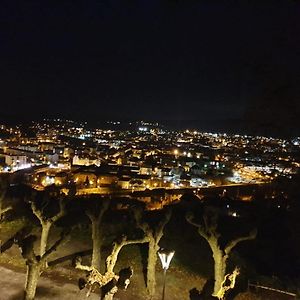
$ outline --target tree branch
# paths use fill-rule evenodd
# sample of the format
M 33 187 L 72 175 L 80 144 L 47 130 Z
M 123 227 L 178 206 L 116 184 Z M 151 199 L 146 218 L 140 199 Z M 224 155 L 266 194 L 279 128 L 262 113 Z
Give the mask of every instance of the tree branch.
M 198 228 L 198 232 L 201 236 L 207 240 L 209 239 L 209 236 L 205 227 L 201 224 L 197 223 L 194 221 L 193 222 L 194 217 L 193 213 L 190 212 L 186 214 L 186 218 L 187 222 L 194 226 Z
M 75 262 L 75 268 L 81 270 L 90 272 L 94 270 L 95 268 L 92 266 L 90 266 L 82 265 L 82 259 L 79 255 L 79 257 L 76 257 Z
M 25 238 L 17 241 L 18 246 L 22 249 L 21 253 L 24 259 L 30 263 L 37 263 L 39 262 L 34 252 L 34 242 L 36 241 L 37 237 L 34 235 L 30 235 Z
M 11 206 L 7 206 L 9 207 L 1 208 L 0 209 L 0 216 L 4 215 L 5 213 L 13 209 L 13 207 Z
M 86 210 L 85 212 L 88 217 L 92 223 L 96 221 L 96 218 L 93 212 L 89 210 Z
M 156 229 L 156 239 L 159 240 L 160 240 L 163 235 L 163 232 L 164 228 L 169 221 L 170 221 L 172 213 L 172 210 L 170 209 L 168 209 L 164 215 L 162 219 L 159 223 Z
M 133 240 L 127 240 L 127 236 L 123 236 L 120 242 L 115 242 L 113 246 L 113 248 L 111 254 L 107 257 L 106 262 L 106 268 L 108 272 L 113 272 L 113 270 L 117 261 L 119 252 L 120 252 L 123 247 L 130 244 L 134 244 L 145 243 L 149 242 L 149 238 L 145 237 L 141 239 Z
M 86 209 L 85 213 L 89 218 L 91 222 L 97 222 L 100 224 L 102 220 L 104 213 L 108 210 L 109 206 L 109 202 L 105 200 L 101 202 L 101 206 L 97 209 L 98 208 L 94 207 L 90 209 Z
M 77 257 L 75 263 L 75 268 L 80 270 L 87 271 L 88 273 L 87 278 L 87 282 L 86 286 L 89 286 L 87 294 L 87 298 L 88 297 L 91 291 L 92 287 L 95 283 L 102 287 L 109 283 L 112 279 L 114 279 L 118 280 L 119 276 L 114 274 L 114 272 L 111 272 L 107 271 L 103 276 L 95 267 L 91 266 L 88 266 L 82 265 L 81 261 L 81 257 Z
M 92 254 L 92 249 L 88 249 L 90 250 L 86 250 L 73 253 L 59 258 L 53 260 L 49 262 L 48 261 L 48 266 L 51 267 L 55 266 L 56 265 L 60 264 L 69 260 L 73 260 L 75 258 L 87 256 Z
M 82 265 L 82 261 L 81 257 L 76 258 L 75 265 L 76 269 L 82 270 L 88 272 L 87 279 L 86 287 L 89 287 L 87 294 L 87 296 L 89 295 L 92 287 L 95 283 L 99 285 L 101 289 L 108 287 L 108 290 L 105 291 L 105 295 L 112 295 L 116 293 L 118 289 L 118 280 L 120 279 L 120 275 L 116 275 L 113 270 L 117 261 L 118 255 L 120 251 L 125 245 L 148 242 L 148 239 L 146 237 L 141 239 L 133 240 L 128 240 L 124 235 L 120 241 L 114 243 L 113 248 L 110 255 L 106 258 L 106 271 L 103 276 L 95 267 Z M 129 283 L 129 278 L 128 277 L 124 282 L 126 288 Z M 130 277 L 132 276 L 132 271 L 130 268 Z
M 66 202 L 64 198 L 60 198 L 59 201 L 59 209 L 60 209 L 58 213 L 51 218 L 50 219 L 52 223 L 54 223 L 61 218 L 66 214 Z
M 226 274 L 223 281 L 221 285 L 221 287 L 217 294 L 215 295 L 218 299 L 223 300 L 225 296 L 225 295 L 229 290 L 234 288 L 236 283 L 236 279 L 239 274 L 240 274 L 240 270 L 236 267 L 232 273 Z M 226 283 L 227 279 L 229 281 L 227 285 Z
M 109 207 L 109 202 L 106 200 L 105 199 L 102 203 L 102 206 L 100 212 L 98 216 L 98 219 L 101 221 L 104 214 L 108 209 Z
M 70 235 L 70 231 L 64 231 L 61 233 L 61 237 L 53 244 L 53 246 L 48 249 L 42 257 L 41 259 L 44 261 L 55 251 L 56 251 L 59 246 L 65 242 L 66 242 Z
M 203 218 L 205 226 L 206 229 L 209 235 L 214 236 L 218 239 L 221 235 L 222 234 L 219 234 L 217 230 L 218 224 L 218 216 L 217 212 L 213 209 L 206 208 Z
M 224 252 L 228 255 L 235 246 L 239 243 L 243 241 L 250 240 L 251 240 L 255 239 L 257 234 L 257 230 L 256 229 L 252 231 L 248 234 L 248 235 L 240 237 L 237 238 L 229 242 L 228 243 L 225 247 Z
M 149 224 L 146 224 L 148 223 L 142 221 L 143 215 L 143 210 L 138 208 L 137 208 L 133 210 L 134 215 L 137 225 L 144 233 L 149 232 L 151 228 L 150 228 Z
M 34 200 L 30 200 L 31 207 L 32 211 L 37 218 L 39 219 L 41 225 L 42 224 L 45 222 L 45 218 L 44 220 L 42 213 L 36 206 L 36 204 Z
M 26 239 L 24 238 L 30 234 L 32 230 L 31 226 L 25 226 L 23 227 L 9 239 L 1 245 L 0 249 L 0 253 L 2 253 L 9 249 L 15 244 L 19 245 L 20 241 Z

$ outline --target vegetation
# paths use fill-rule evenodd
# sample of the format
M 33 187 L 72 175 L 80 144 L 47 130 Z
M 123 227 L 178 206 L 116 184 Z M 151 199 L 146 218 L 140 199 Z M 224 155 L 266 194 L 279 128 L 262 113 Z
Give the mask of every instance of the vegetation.
M 214 286 L 212 295 L 220 299 L 224 299 L 226 292 L 230 289 L 234 288 L 236 277 L 239 273 L 238 269 L 236 267 L 232 273 L 233 274 L 226 274 L 227 268 L 227 262 L 230 254 L 234 247 L 240 242 L 248 240 L 255 239 L 256 235 L 256 230 L 253 231 L 246 235 L 237 237 L 228 242 L 222 247 L 220 241 L 221 235 L 218 230 L 218 214 L 216 210 L 211 208 L 207 209 L 203 216 L 203 224 L 194 222 L 194 217 L 192 213 L 187 214 L 186 218 L 188 222 L 197 228 L 199 233 L 208 243 L 212 252 L 214 261 Z M 226 279 L 230 279 L 229 285 L 226 285 Z
M 223 207 L 224 198 L 219 201 L 193 199 L 190 195 L 190 203 L 184 201 L 171 207 L 161 209 L 148 211 L 143 204 L 132 199 L 115 199 L 91 197 L 80 198 L 70 193 L 66 195 L 53 188 L 39 193 L 29 193 L 26 197 L 20 198 L 19 202 L 11 201 L 6 187 L 1 186 L 1 208 L 11 207 L 12 214 L 4 211 L 2 221 L 6 229 L 1 231 L 1 238 L 6 240 L 1 246 L 0 263 L 7 261 L 8 253 L 19 246 L 27 271 L 24 295 L 25 300 L 35 299 L 36 290 L 41 275 L 50 272 L 56 267 L 62 266 L 70 271 L 73 278 L 80 278 L 78 287 L 87 289 L 87 295 L 96 292 L 101 294 L 101 299 L 110 300 L 116 295 L 124 295 L 124 289 L 130 295 L 143 295 L 142 298 L 157 299 L 160 292 L 156 287 L 157 283 L 162 284 L 162 271 L 158 275 L 157 252 L 162 247 L 168 247 L 175 250 L 176 254 L 171 266 L 169 278 L 170 291 L 179 295 L 182 291 L 175 289 L 181 285 L 176 282 L 180 278 L 201 289 L 205 280 L 213 275 L 214 281 L 211 289 L 204 287 L 201 295 L 191 286 L 190 296 L 186 291 L 182 299 L 236 299 L 260 299 L 250 292 L 245 293 L 246 286 L 242 282 L 249 279 L 259 279 L 251 254 L 255 255 L 254 243 L 242 243 L 240 242 L 256 239 L 256 231 L 252 229 L 257 226 L 259 234 L 257 243 L 270 242 L 264 231 L 269 229 L 265 223 L 279 216 L 286 223 L 285 232 L 290 232 L 289 239 L 294 243 L 298 242 L 297 229 L 292 226 L 299 221 L 294 210 L 292 214 L 287 210 L 278 210 L 278 205 L 272 207 L 270 203 L 257 199 L 244 210 L 251 216 L 247 219 L 235 218 L 227 214 Z M 64 247 L 64 242 L 72 238 L 71 243 L 82 244 L 82 248 Z M 259 249 L 261 261 L 267 260 L 269 253 Z M 190 224 L 197 228 L 197 232 L 204 240 L 198 239 Z M 143 286 L 142 273 L 144 269 L 146 286 Z M 69 234 L 76 224 L 76 234 Z M 193 272 L 203 275 L 193 278 Z M 267 282 L 266 285 L 275 286 L 275 282 Z M 293 283 L 293 290 L 297 290 L 297 284 Z M 183 259 L 183 254 L 188 256 L 189 260 Z M 208 258 L 211 250 L 213 260 Z M 240 204 L 237 202 L 232 202 L 232 206 Z M 139 291 L 135 290 L 137 281 Z M 285 219 L 286 213 L 291 217 Z M 201 209 L 196 209 L 195 203 Z M 16 221 L 13 216 L 19 216 Z M 86 278 L 81 278 L 84 272 Z M 69 264 L 73 259 L 74 265 Z M 197 255 L 193 254 L 197 248 Z M 296 202 L 295 209 L 299 206 Z M 182 220 L 177 219 L 180 215 Z M 253 222 L 248 222 L 251 218 Z M 85 243 L 80 242 L 84 239 Z
M 129 240 L 125 237 L 121 237 L 120 241 L 116 241 L 113 245 L 111 252 L 106 259 L 106 265 L 104 274 L 101 274 L 99 270 L 93 266 L 88 266 L 82 265 L 80 256 L 75 260 L 75 266 L 77 269 L 87 271 L 88 273 L 85 280 L 83 279 L 79 281 L 79 287 L 82 288 L 87 287 L 88 289 L 87 296 L 89 296 L 93 288 L 97 285 L 101 290 L 101 299 L 108 300 L 112 300 L 114 296 L 117 292 L 119 288 L 127 289 L 130 282 L 130 277 L 132 276 L 133 272 L 131 267 L 126 268 L 121 270 L 117 276 L 114 271 L 115 266 L 118 259 L 119 253 L 124 246 L 132 244 L 137 244 L 144 243 L 148 241 L 146 238 L 135 240 Z
M 165 210 L 147 212 L 140 209 L 135 209 L 134 212 L 135 217 L 138 227 L 143 231 L 148 242 L 148 249 L 147 272 L 147 290 L 151 299 L 154 297 L 156 288 L 156 275 L 157 253 L 160 248 L 159 243 L 163 236 L 163 231 L 165 226 L 171 218 L 171 211 L 169 208 L 166 212 Z
M 92 251 L 92 257 L 91 266 L 100 271 L 101 263 L 101 251 L 103 238 L 102 235 L 102 229 L 101 227 L 104 213 L 108 210 L 109 204 L 109 199 L 93 199 L 91 200 L 84 200 L 87 202 L 82 205 L 85 207 L 85 212 L 89 219 L 91 223 L 92 231 L 92 244 L 93 242 Z
M 26 262 L 27 267 L 27 271 L 24 295 L 24 300 L 33 300 L 35 296 L 38 280 L 40 276 L 48 267 L 47 263 L 49 258 L 66 239 L 69 233 L 67 229 L 62 230 L 60 238 L 49 248 L 49 235 L 51 227 L 66 214 L 65 204 L 66 206 L 66 197 L 59 193 L 59 191 L 55 191 L 53 192 L 46 192 L 40 197 L 35 193 L 32 194 L 29 200 L 30 205 L 33 215 L 38 219 L 41 230 L 41 234 L 38 236 L 33 234 L 20 236 L 14 239 L 19 247 L 20 247 L 22 256 Z M 58 201 L 58 209 L 53 215 L 52 208 L 54 201 Z M 39 243 L 39 255 L 36 254 L 34 247 L 35 243 Z

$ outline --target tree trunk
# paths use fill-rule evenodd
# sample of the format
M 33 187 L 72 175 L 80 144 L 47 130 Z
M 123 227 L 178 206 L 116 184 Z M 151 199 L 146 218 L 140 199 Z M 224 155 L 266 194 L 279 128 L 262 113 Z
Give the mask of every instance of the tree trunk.
M 154 297 L 155 293 L 156 283 L 156 270 L 157 256 L 157 252 L 159 249 L 159 247 L 156 242 L 154 238 L 150 238 L 149 244 L 148 255 L 147 274 L 147 290 L 150 296 L 150 300 Z
M 91 265 L 96 268 L 100 273 L 101 269 L 100 270 L 101 263 L 101 254 L 102 238 L 99 221 L 98 220 L 94 220 L 93 222 L 92 220 L 92 239 L 93 243 L 92 256 L 92 260 Z
M 103 297 L 103 300 L 113 300 L 114 294 L 109 293 L 107 294 Z
M 219 250 L 215 250 L 213 254 L 214 262 L 214 280 L 215 278 L 214 287 L 213 296 L 216 296 L 220 289 L 221 289 L 223 280 L 224 280 L 226 273 L 226 256 L 224 256 L 221 249 L 217 249 Z
M 29 264 L 27 267 L 27 271 L 25 288 L 24 295 L 24 300 L 33 300 L 35 297 L 36 289 L 38 281 L 40 274 L 40 268 L 39 264 L 33 263 L 34 264 Z
M 49 222 L 44 222 L 46 223 L 42 223 L 42 230 L 40 244 L 40 255 L 41 257 L 45 254 L 47 247 L 49 232 L 52 224 Z

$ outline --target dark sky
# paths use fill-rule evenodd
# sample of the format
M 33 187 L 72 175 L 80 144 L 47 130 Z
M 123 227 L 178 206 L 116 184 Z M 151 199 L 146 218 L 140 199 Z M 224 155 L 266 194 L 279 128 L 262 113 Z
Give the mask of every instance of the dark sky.
M 277 83 L 287 85 L 287 93 L 298 108 L 299 96 L 294 88 L 298 83 L 300 68 L 300 1 L 249 1 L 210 1 L 183 0 L 173 1 L 138 0 L 84 1 L 27 1 L 2 0 L 0 12 L 0 87 L 1 115 L 28 115 L 33 118 L 43 116 L 68 116 L 87 119 L 116 118 L 202 120 L 228 119 L 244 117 L 252 109 L 276 90 Z M 280 98 L 276 110 L 284 101 Z M 285 93 L 279 97 L 285 98 Z

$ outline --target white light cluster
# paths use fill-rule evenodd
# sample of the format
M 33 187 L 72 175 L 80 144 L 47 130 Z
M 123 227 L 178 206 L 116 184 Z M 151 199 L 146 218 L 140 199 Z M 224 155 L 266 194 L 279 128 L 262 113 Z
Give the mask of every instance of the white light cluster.
M 162 252 L 158 252 L 159 257 L 161 261 L 163 269 L 166 270 L 168 269 L 171 261 L 175 253 L 175 251 L 168 252 L 160 251 Z

